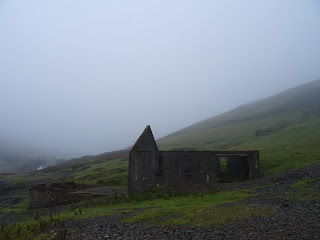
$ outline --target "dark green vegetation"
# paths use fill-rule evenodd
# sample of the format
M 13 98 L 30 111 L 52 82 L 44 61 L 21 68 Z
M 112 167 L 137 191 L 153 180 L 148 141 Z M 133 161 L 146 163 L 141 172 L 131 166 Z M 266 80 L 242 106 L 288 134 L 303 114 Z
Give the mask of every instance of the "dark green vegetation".
M 128 161 L 125 159 L 114 159 L 100 163 L 94 164 L 88 168 L 80 169 L 78 171 L 74 171 L 78 168 L 72 166 L 74 173 L 69 177 L 65 180 L 74 181 L 78 183 L 82 183 L 86 184 L 102 186 L 127 186 L 128 182 L 128 175 L 127 171 L 128 167 Z
M 256 207 L 249 207 L 245 209 L 239 209 L 235 207 L 229 208 L 228 207 L 222 208 L 215 208 L 215 206 L 219 204 L 236 202 L 252 196 L 249 190 L 240 190 L 238 191 L 223 191 L 212 194 L 197 194 L 185 196 L 167 198 L 165 202 L 163 199 L 158 199 L 151 201 L 144 201 L 142 206 L 144 210 L 139 212 L 126 220 L 127 222 L 142 221 L 150 221 L 154 223 L 164 225 L 179 224 L 187 224 L 201 226 L 210 226 L 216 223 L 222 223 L 233 218 L 237 218 L 249 216 L 255 213 L 258 214 L 262 214 L 262 208 Z
M 320 92 L 320 80 L 316 80 L 262 100 L 243 105 L 233 110 L 198 123 L 174 133 L 158 141 L 160 149 L 186 149 L 209 150 L 260 150 L 261 169 L 263 174 L 276 173 L 303 166 L 312 162 L 320 160 Z
M 290 186 L 296 191 L 292 191 L 284 194 L 281 197 L 289 199 L 292 201 L 304 201 L 319 200 L 320 198 L 320 193 L 318 189 L 317 188 L 317 184 L 315 184 L 319 182 L 319 179 L 314 178 L 308 179 L 307 179 L 299 181 L 294 184 Z
M 134 196 L 116 196 L 112 198 L 106 198 L 98 199 L 71 205 L 65 208 L 54 210 L 49 214 L 45 213 L 44 209 L 36 210 L 27 210 L 27 201 L 1 210 L 0 214 L 17 213 L 23 216 L 16 224 L 3 225 L 0 229 L 0 239 L 33 239 L 35 235 L 39 239 L 47 239 L 51 235 L 45 233 L 48 228 L 60 225 L 65 221 L 75 219 L 79 219 L 118 214 L 128 214 L 125 222 L 147 221 L 159 225 L 176 225 L 185 224 L 199 226 L 210 226 L 217 223 L 224 223 L 230 219 L 251 217 L 253 215 L 263 215 L 267 214 L 267 208 L 256 206 L 244 207 L 216 207 L 222 204 L 236 202 L 250 197 L 255 195 L 250 193 L 250 189 L 231 191 L 219 191 L 207 194 L 197 193 L 183 195 L 163 194 L 163 189 L 160 191 L 145 192 Z
M 126 158 L 112 159 L 97 158 L 85 163 L 77 164 L 70 166 L 60 167 L 58 168 L 54 167 L 39 171 L 23 173 L 0 174 L 0 181 L 10 182 L 10 186 L 23 189 L 33 184 L 38 184 L 54 182 L 74 181 L 78 183 L 83 183 L 95 186 L 127 186 L 128 180 L 128 176 L 127 172 L 128 166 L 128 162 Z

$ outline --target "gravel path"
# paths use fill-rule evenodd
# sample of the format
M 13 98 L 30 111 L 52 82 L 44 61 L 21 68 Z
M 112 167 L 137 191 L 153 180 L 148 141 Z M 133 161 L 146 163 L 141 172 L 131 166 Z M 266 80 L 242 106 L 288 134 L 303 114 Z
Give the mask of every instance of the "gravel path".
M 172 226 L 162 227 L 143 222 L 133 223 L 124 223 L 123 219 L 129 216 L 124 214 L 80 220 L 75 220 L 66 222 L 64 227 L 69 229 L 66 239 L 320 239 L 320 202 L 319 198 L 313 199 L 302 199 L 295 201 L 286 198 L 284 194 L 288 193 L 293 194 L 298 194 L 299 189 L 290 186 L 300 180 L 309 179 L 319 179 L 311 184 L 318 193 L 320 192 L 320 164 L 314 164 L 307 167 L 281 174 L 263 178 L 255 181 L 249 181 L 240 183 L 222 184 L 218 188 L 228 190 L 243 188 L 251 188 L 255 196 L 244 200 L 228 204 L 224 204 L 214 207 L 233 206 L 262 206 L 270 208 L 270 214 L 262 216 L 254 216 L 244 219 L 236 219 L 229 221 L 225 224 L 217 224 L 209 228 L 196 227 L 190 226 Z M 54 229 L 51 231 L 58 231 L 58 229 Z

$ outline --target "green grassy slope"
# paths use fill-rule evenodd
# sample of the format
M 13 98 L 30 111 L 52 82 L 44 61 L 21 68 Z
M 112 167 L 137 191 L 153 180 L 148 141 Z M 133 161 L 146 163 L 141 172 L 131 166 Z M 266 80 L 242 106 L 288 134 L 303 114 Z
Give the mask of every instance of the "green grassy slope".
M 169 135 L 159 140 L 158 142 L 160 149 L 187 149 L 210 150 L 248 150 L 255 149 L 260 150 L 261 167 L 264 174 L 274 173 L 305 165 L 314 161 L 320 161 L 320 80 L 317 80 L 291 89 L 271 97 L 243 105 L 230 111 L 198 123 Z M 256 136 L 257 130 L 261 130 L 265 135 L 261 136 Z
M 21 189 L 26 189 L 33 184 L 39 184 L 55 182 L 76 181 L 74 182 L 87 184 L 95 186 L 121 186 L 126 187 L 128 182 L 128 158 L 111 159 L 98 157 L 86 163 L 74 164 L 75 165 L 56 168 L 52 167 L 41 171 L 37 171 L 21 173 L 3 174 L 0 173 L 0 184 L 2 181 L 5 185 Z
M 89 167 L 78 171 L 74 170 L 72 175 L 66 180 L 70 181 L 76 181 L 74 182 L 100 186 L 122 186 L 126 187 L 128 183 L 128 163 L 127 159 L 112 159 L 104 162 L 93 164 Z

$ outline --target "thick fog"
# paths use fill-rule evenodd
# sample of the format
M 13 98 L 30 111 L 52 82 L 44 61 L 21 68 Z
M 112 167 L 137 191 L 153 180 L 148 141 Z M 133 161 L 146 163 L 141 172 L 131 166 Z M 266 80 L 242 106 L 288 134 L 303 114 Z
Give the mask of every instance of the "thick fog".
M 309 81 L 320 78 L 320 4 L 318 0 L 228 1 L 188 1 L 184 0 L 134 1 L 81 1 L 77 0 L 45 1 L 27 1 L 1 0 L 0 5 L 0 137 L 2 141 L 79 154 L 96 154 L 131 146 L 147 124 L 151 124 L 156 139 L 172 132 L 245 103 L 268 96 Z

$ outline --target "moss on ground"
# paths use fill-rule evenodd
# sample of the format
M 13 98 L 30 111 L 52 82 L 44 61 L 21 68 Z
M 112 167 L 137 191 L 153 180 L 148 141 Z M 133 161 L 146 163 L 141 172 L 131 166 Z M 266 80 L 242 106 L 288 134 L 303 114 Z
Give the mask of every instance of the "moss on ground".
M 320 200 L 320 196 L 319 185 L 318 186 L 319 179 L 314 178 L 310 178 L 308 179 L 304 179 L 297 182 L 291 185 L 292 191 L 286 193 L 280 196 L 282 198 L 292 201 L 296 202 L 300 202 L 316 200 Z
M 229 203 L 242 200 L 243 199 L 252 196 L 248 190 L 239 190 L 237 191 L 223 191 L 211 194 L 205 194 L 201 196 L 194 196 L 194 195 L 178 197 L 173 197 L 165 200 L 161 199 L 150 201 L 145 201 L 142 206 L 139 207 L 145 210 L 143 210 L 138 212 L 131 217 L 126 219 L 127 222 L 144 221 L 151 221 L 157 223 L 166 224 L 173 224 L 186 223 L 191 224 L 193 220 L 205 212 L 210 208 L 219 204 L 225 203 Z M 202 222 L 194 222 L 196 226 L 197 224 L 202 225 Z
M 20 203 L 9 208 L 0 210 L 0 213 L 4 213 L 13 212 L 21 214 L 26 213 L 19 223 L 5 226 L 3 231 L 0 231 L 0 239 L 34 239 L 34 236 L 38 236 L 38 239 L 47 239 L 44 233 L 47 228 L 65 220 L 90 218 L 109 215 L 131 213 L 133 217 L 128 217 L 125 221 L 129 222 L 142 221 L 148 221 L 157 224 L 189 224 L 203 226 L 219 223 L 213 220 L 217 214 L 226 221 L 230 219 L 250 216 L 254 212 L 263 214 L 263 210 L 256 208 L 246 207 L 242 210 L 237 208 L 214 208 L 219 204 L 235 202 L 253 196 L 249 190 L 239 190 L 235 191 L 223 191 L 207 194 L 191 194 L 183 196 L 159 195 L 155 193 L 145 194 L 146 196 L 142 199 L 141 194 L 137 196 L 124 196 L 113 198 L 105 198 L 90 200 L 80 203 L 70 205 L 67 210 L 52 214 L 38 215 L 38 210 L 27 210 L 27 202 Z M 207 221 L 201 221 L 204 217 Z M 165 218 L 165 222 L 160 220 Z M 221 217 L 225 214 L 225 217 Z
M 291 185 L 292 188 L 295 188 L 310 184 L 318 182 L 319 180 L 315 178 L 311 178 L 307 179 L 304 179 L 297 182 Z
M 200 226 L 206 226 L 204 227 L 212 226 L 216 224 L 222 224 L 232 220 L 243 218 L 247 218 L 259 215 L 259 216 L 264 215 L 270 214 L 270 209 L 264 206 L 246 206 L 240 205 L 242 206 L 237 206 L 219 207 L 204 209 L 201 211 L 189 214 L 178 216 L 175 218 L 165 221 L 163 225 L 180 224 L 184 224 Z

